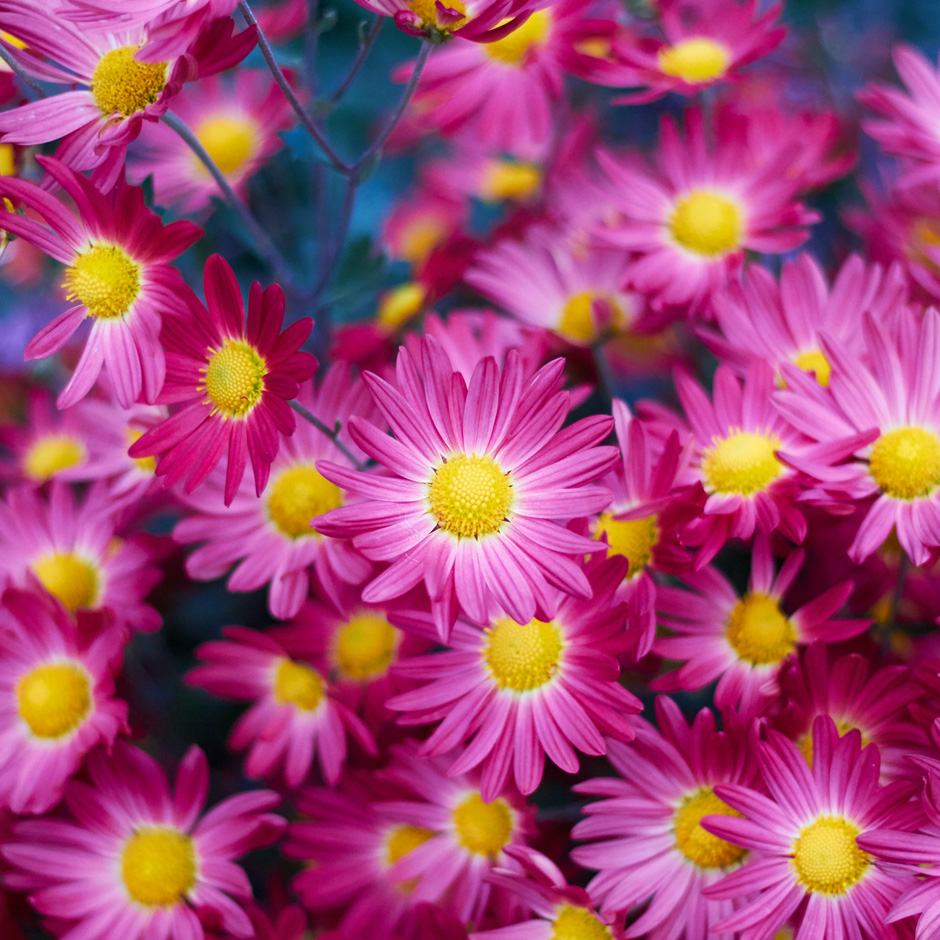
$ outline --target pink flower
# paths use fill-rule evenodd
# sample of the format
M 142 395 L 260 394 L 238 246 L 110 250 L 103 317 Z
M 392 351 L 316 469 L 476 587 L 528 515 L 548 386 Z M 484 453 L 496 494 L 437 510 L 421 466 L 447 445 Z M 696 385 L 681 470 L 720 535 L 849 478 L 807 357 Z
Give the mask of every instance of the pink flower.
M 158 455 L 156 471 L 168 487 L 186 478 L 185 491 L 190 492 L 204 480 L 227 451 L 224 504 L 231 505 L 250 458 L 254 475 L 256 496 L 263 492 L 282 436 L 294 433 L 295 419 L 287 402 L 296 396 L 299 384 L 312 376 L 317 362 L 311 354 L 298 351 L 313 327 L 311 318 L 301 318 L 281 333 L 284 311 L 284 295 L 276 284 L 263 291 L 257 282 L 251 286 L 246 323 L 242 294 L 231 268 L 220 255 L 210 256 L 204 271 L 205 307 L 189 292 L 189 309 L 186 316 L 167 318 L 162 339 L 168 353 L 168 375 L 159 401 L 187 405 L 160 425 L 147 431 L 128 451 L 134 459 Z
M 151 756 L 122 743 L 110 757 L 99 749 L 87 763 L 90 783 L 71 781 L 64 799 L 73 819 L 51 818 L 17 823 L 1 852 L 13 869 L 6 876 L 8 885 L 30 893 L 30 901 L 43 915 L 71 925 L 70 934 L 92 940 L 108 940 L 116 936 L 157 936 L 171 940 L 205 940 L 199 912 L 217 914 L 225 931 L 237 938 L 253 937 L 253 927 L 241 904 L 251 898 L 251 887 L 243 870 L 231 859 L 275 840 L 285 824 L 283 818 L 268 812 L 281 798 L 270 790 L 245 793 L 227 799 L 199 818 L 208 792 L 208 766 L 203 752 L 194 747 L 187 753 L 177 774 L 175 793 L 170 792 L 163 770 Z
M 185 308 L 178 295 L 186 288 L 178 272 L 168 264 L 202 236 L 202 230 L 190 222 L 180 221 L 164 226 L 157 215 L 145 207 L 142 190 L 121 185 L 106 198 L 92 184 L 57 160 L 40 156 L 36 158 L 52 179 L 62 187 L 78 208 L 77 215 L 34 183 L 9 177 L 0 177 L 0 194 L 21 202 L 41 215 L 48 228 L 28 217 L 0 210 L 0 227 L 28 241 L 68 267 L 65 273 L 66 298 L 75 304 L 38 332 L 26 347 L 25 358 L 45 358 L 62 349 L 86 317 L 93 321 L 81 358 L 57 401 L 60 408 L 68 407 L 87 395 L 105 365 L 117 401 L 127 409 L 142 395 L 153 403 L 164 382 L 165 360 L 159 337 L 162 313 L 180 314 Z

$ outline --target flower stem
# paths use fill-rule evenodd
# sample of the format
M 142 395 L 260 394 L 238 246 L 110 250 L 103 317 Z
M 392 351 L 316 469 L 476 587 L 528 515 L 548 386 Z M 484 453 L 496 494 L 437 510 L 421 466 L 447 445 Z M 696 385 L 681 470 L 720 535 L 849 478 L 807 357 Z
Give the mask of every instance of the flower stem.
M 363 470 L 364 466 L 338 437 L 339 427 L 331 429 L 296 400 L 288 402 L 292 409 L 332 441 L 335 445 L 351 462 L 357 470 Z
M 10 52 L 0 44 L 0 59 L 7 64 L 21 82 L 25 85 L 39 98 L 46 98 L 46 94 L 33 77 L 28 74 Z

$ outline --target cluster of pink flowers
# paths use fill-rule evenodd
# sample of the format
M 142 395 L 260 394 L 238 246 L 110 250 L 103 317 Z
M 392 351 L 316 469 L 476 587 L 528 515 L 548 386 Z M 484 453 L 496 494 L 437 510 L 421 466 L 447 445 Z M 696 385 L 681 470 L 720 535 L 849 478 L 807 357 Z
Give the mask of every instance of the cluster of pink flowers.
M 855 112 L 817 103 L 783 5 L 747 0 L 657 0 L 642 14 L 613 0 L 356 0 L 373 14 L 348 78 L 326 93 L 316 86 L 316 43 L 331 40 L 312 3 L 280 0 L 258 11 L 234 0 L 0 0 L 0 279 L 31 291 L 19 363 L 5 361 L 0 406 L 0 936 L 74 940 L 692 940 L 940 940 L 940 69 L 902 43 L 892 53 L 899 79 L 857 89 Z M 414 183 L 373 227 L 387 266 L 366 320 L 343 323 L 342 290 L 331 291 L 358 191 L 384 151 L 415 157 Z M 422 51 L 384 76 L 403 98 L 356 160 L 332 145 L 326 119 L 366 60 L 386 16 Z M 291 246 L 253 186 L 289 143 L 317 201 L 299 212 L 311 238 Z M 856 166 L 856 133 L 886 167 L 880 188 L 859 173 L 868 204 L 836 207 L 861 238 L 822 247 L 833 187 Z M 278 45 L 305 31 L 306 68 L 282 70 Z M 189 637 L 173 620 L 187 602 L 203 625 Z M 629 133 L 637 108 L 647 117 L 645 144 Z M 238 238 L 220 239 L 223 200 Z

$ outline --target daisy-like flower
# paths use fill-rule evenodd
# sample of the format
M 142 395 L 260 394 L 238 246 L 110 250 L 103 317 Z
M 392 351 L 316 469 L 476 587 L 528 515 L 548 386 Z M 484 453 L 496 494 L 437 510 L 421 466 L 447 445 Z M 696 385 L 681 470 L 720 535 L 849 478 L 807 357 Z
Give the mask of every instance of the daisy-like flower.
M 592 779 L 575 785 L 575 791 L 605 797 L 583 808 L 587 818 L 576 825 L 572 836 L 592 843 L 573 849 L 572 858 L 580 865 L 600 871 L 588 884 L 588 891 L 604 911 L 627 911 L 649 900 L 645 911 L 628 929 L 625 936 L 664 940 L 705 937 L 720 918 L 734 910 L 730 902 L 707 904 L 701 892 L 740 865 L 746 851 L 707 832 L 701 825 L 702 817 L 713 814 L 738 815 L 716 795 L 715 786 L 728 783 L 752 783 L 756 770 L 754 759 L 756 728 L 730 710 L 723 714 L 723 731 L 717 731 L 715 715 L 707 708 L 699 712 L 690 726 L 672 700 L 660 696 L 655 703 L 658 731 L 643 721 L 638 722 L 636 742 L 628 746 L 612 742 L 607 755 L 620 777 Z
M 457 755 L 448 773 L 460 775 L 481 763 L 481 796 L 490 801 L 505 788 L 510 772 L 523 795 L 534 792 L 541 782 L 545 755 L 569 774 L 578 772 L 578 759 L 572 746 L 595 756 L 606 752 L 606 737 L 625 742 L 633 737 L 629 716 L 640 712 L 642 703 L 618 683 L 619 668 L 616 657 L 629 642 L 624 633 L 625 608 L 613 600 L 627 568 L 623 558 L 593 564 L 586 569 L 593 592 L 590 602 L 563 596 L 552 621 L 521 624 L 507 617 L 498 617 L 484 630 L 459 620 L 449 640 L 450 651 L 399 661 L 394 672 L 422 682 L 421 687 L 390 699 L 387 706 L 405 713 L 402 720 L 410 724 L 440 721 L 438 726 L 422 746 L 422 754 L 442 754 L 470 741 Z M 392 613 L 395 622 L 433 638 L 434 628 L 429 615 Z
M 921 316 L 909 308 L 899 311 L 896 328 L 889 332 L 869 315 L 863 319 L 867 356 L 855 354 L 835 339 L 824 338 L 823 351 L 833 367 L 827 390 L 793 368 L 784 367 L 787 388 L 778 393 L 780 411 L 788 421 L 819 444 L 797 454 L 785 453 L 785 459 L 817 481 L 817 490 L 807 495 L 822 502 L 873 498 L 848 553 L 854 562 L 861 562 L 883 544 L 894 527 L 899 543 L 915 565 L 923 565 L 940 544 L 940 320 L 940 314 L 932 307 Z
M 318 587 L 337 603 L 343 585 L 361 584 L 369 575 L 373 566 L 345 541 L 326 538 L 310 525 L 313 518 L 344 503 L 342 490 L 319 473 L 315 461 L 325 458 L 350 466 L 350 461 L 330 438 L 305 420 L 299 422 L 292 437 L 285 439 L 271 466 L 271 476 L 259 500 L 253 484 L 244 479 L 229 507 L 222 506 L 222 474 L 218 472 L 186 502 L 199 513 L 183 519 L 174 530 L 174 538 L 181 543 L 206 542 L 187 558 L 187 574 L 200 581 L 221 577 L 234 562 L 240 562 L 228 581 L 229 591 L 253 591 L 269 584 L 268 607 L 273 616 L 285 620 L 296 615 L 310 591 L 312 565 Z M 362 381 L 352 380 L 348 366 L 339 363 L 329 369 L 319 389 L 306 382 L 296 399 L 330 428 L 342 423 L 341 441 L 348 450 L 357 451 L 345 430 L 350 414 L 372 414 L 371 399 Z
M 775 254 L 794 249 L 808 237 L 805 227 L 820 217 L 794 200 L 795 184 L 785 173 L 789 159 L 783 151 L 776 160 L 758 165 L 751 156 L 743 120 L 721 120 L 714 130 L 714 147 L 708 145 L 701 112 L 688 111 L 684 138 L 670 119 L 663 120 L 655 170 L 622 161 L 603 151 L 599 157 L 610 179 L 606 193 L 615 215 L 600 232 L 604 239 L 638 254 L 630 270 L 631 285 L 664 305 L 692 305 L 693 312 L 703 307 L 710 295 L 743 266 L 745 250 Z
M 270 156 L 282 148 L 283 144 L 277 133 L 291 128 L 295 119 L 289 103 L 267 72 L 240 70 L 228 81 L 214 75 L 191 86 L 174 99 L 172 110 L 192 131 L 236 192 L 243 195 L 249 179 Z M 178 134 L 163 123 L 147 123 L 128 159 L 128 173 L 132 182 L 139 183 L 152 175 L 155 201 L 161 205 L 178 204 L 181 212 L 192 213 L 207 207 L 211 196 L 221 195 L 217 185 L 201 162 Z
M 78 770 L 86 754 L 100 743 L 110 748 L 119 732 L 126 730 L 127 704 L 115 698 L 112 672 L 124 649 L 121 631 L 101 627 L 97 622 L 77 624 L 61 606 L 24 591 L 6 590 L 0 608 L 0 748 L 0 804 L 17 813 L 43 813 L 60 801 L 65 783 Z
M 585 418 L 560 431 L 569 405 L 569 394 L 560 390 L 564 360 L 556 359 L 527 379 L 515 350 L 509 352 L 502 373 L 492 358 L 481 360 L 467 385 L 433 337 L 424 337 L 419 363 L 403 348 L 397 357 L 397 388 L 368 372 L 364 377 L 394 436 L 354 416 L 349 423 L 354 441 L 386 471 L 386 475 L 354 471 L 323 461 L 317 467 L 324 476 L 362 499 L 313 520 L 319 532 L 332 537 L 352 537 L 354 546 L 372 560 L 392 562 L 362 593 L 363 601 L 376 604 L 401 595 L 423 580 L 428 590 L 440 634 L 445 641 L 456 616 L 456 601 L 471 620 L 484 624 L 500 608 L 519 624 L 553 619 L 559 595 L 550 587 L 587 599 L 592 589 L 574 556 L 592 552 L 596 543 L 565 528 L 560 522 L 604 509 L 610 500 L 610 490 L 590 483 L 615 463 L 615 448 L 594 446 L 610 431 L 611 419 L 604 416 Z
M 691 591 L 669 586 L 658 587 L 657 602 L 662 624 L 680 635 L 656 638 L 652 650 L 667 659 L 685 661 L 683 666 L 653 682 L 653 687 L 665 691 L 700 688 L 719 678 L 714 700 L 718 708 L 739 707 L 742 712 L 760 711 L 779 690 L 778 677 L 787 657 L 800 646 L 817 639 L 830 643 L 858 635 L 869 627 L 871 620 L 832 620 L 832 616 L 843 604 L 853 588 L 850 581 L 836 585 L 788 615 L 783 610 L 783 598 L 794 581 L 805 557 L 801 549 L 793 552 L 775 575 L 768 539 L 759 536 L 754 543 L 750 578 L 745 595 L 739 596 L 729 581 L 713 567 L 706 568 L 681 578 Z
M 910 800 L 912 785 L 902 782 L 878 786 L 880 763 L 877 746 L 861 747 L 861 733 L 852 730 L 841 739 L 832 719 L 821 715 L 813 725 L 813 763 L 810 769 L 794 743 L 772 730 L 759 746 L 759 763 L 767 794 L 735 783 L 716 786 L 716 794 L 742 817 L 708 816 L 702 821 L 705 829 L 719 837 L 754 852 L 756 857 L 704 892 L 708 898 L 740 901 L 740 909 L 714 926 L 715 932 L 738 932 L 743 937 L 770 937 L 795 914 L 798 920 L 797 940 L 826 937 L 896 937 L 894 929 L 884 924 L 886 913 L 908 882 L 861 847 L 858 840 L 873 829 L 895 829 L 908 832 L 916 826 L 923 812 Z
M 782 41 L 786 30 L 774 24 L 781 11 L 781 3 L 774 4 L 758 14 L 758 0 L 665 0 L 658 7 L 663 38 L 641 37 L 614 43 L 615 59 L 628 70 L 623 84 L 647 87 L 644 91 L 621 97 L 616 103 L 640 104 L 654 100 L 670 92 L 693 95 L 717 83 L 734 80 L 739 70 L 771 52 Z
M 0 199 L 0 228 L 19 236 L 66 266 L 65 278 L 66 298 L 74 304 L 31 338 L 24 353 L 27 359 L 48 357 L 62 348 L 86 318 L 94 321 L 74 373 L 58 398 L 58 407 L 66 408 L 87 395 L 105 365 L 117 402 L 128 409 L 141 394 L 152 403 L 164 383 L 165 358 L 159 339 L 162 313 L 181 314 L 185 308 L 178 295 L 186 288 L 179 273 L 168 264 L 201 237 L 203 231 L 192 223 L 180 220 L 165 227 L 157 215 L 145 207 L 142 189 L 120 185 L 116 193 L 107 199 L 87 180 L 58 161 L 40 156 L 36 159 L 54 181 L 60 185 L 76 204 L 77 214 L 67 210 L 61 202 L 31 182 L 0 175 L 0 197 L 12 198 L 40 214 L 48 228 L 31 218 L 5 210 Z
M 451 0 L 439 0 L 355 0 L 358 4 L 376 14 L 393 17 L 396 26 L 406 33 L 437 42 L 445 42 L 457 36 L 479 42 L 492 42 L 506 36 L 520 26 L 536 4 L 531 0 Z
M 95 484 L 79 504 L 67 484 L 54 480 L 50 483 L 48 502 L 33 488 L 14 488 L 0 504 L 0 575 L 5 583 L 18 587 L 43 587 L 73 613 L 79 610 L 110 610 L 118 627 L 150 632 L 160 628 L 161 616 L 143 600 L 160 578 L 160 569 L 151 563 L 151 555 L 140 540 L 117 538 L 112 504 L 105 485 Z
M 202 751 L 192 747 L 179 767 L 174 794 L 169 789 L 164 772 L 154 758 L 135 748 L 120 743 L 110 756 L 98 749 L 86 762 L 90 783 L 71 781 L 64 800 L 73 817 L 18 822 L 1 852 L 13 869 L 4 877 L 8 885 L 29 893 L 31 904 L 44 915 L 71 926 L 70 934 L 93 940 L 109 940 L 114 936 L 166 938 L 170 940 L 204 940 L 206 935 L 198 913 L 216 915 L 226 933 L 238 938 L 253 937 L 253 927 L 241 904 L 252 897 L 247 875 L 232 859 L 275 840 L 284 826 L 283 817 L 267 812 L 281 801 L 276 792 L 256 791 L 230 797 L 199 818 L 208 793 L 208 764 Z
M 375 753 L 373 737 L 354 713 L 333 698 L 323 670 L 306 661 L 305 630 L 296 628 L 269 629 L 265 634 L 242 627 L 227 627 L 222 631 L 226 639 L 202 644 L 195 653 L 206 664 L 195 668 L 187 676 L 188 683 L 224 697 L 255 702 L 234 727 L 228 744 L 236 752 L 247 748 L 246 773 L 252 777 L 267 777 L 282 771 L 289 786 L 296 787 L 306 778 L 316 755 L 328 784 L 336 784 L 347 756 L 346 734 L 351 733 L 366 752 Z
M 240 288 L 231 268 L 220 255 L 209 257 L 204 270 L 205 307 L 190 293 L 188 314 L 166 319 L 162 339 L 168 352 L 167 378 L 159 399 L 161 403 L 183 403 L 187 406 L 137 440 L 128 451 L 132 458 L 158 456 L 156 471 L 168 487 L 186 478 L 185 491 L 190 492 L 204 480 L 227 451 L 224 503 L 231 505 L 250 459 L 254 475 L 256 495 L 261 496 L 269 477 L 271 465 L 279 450 L 280 437 L 292 435 L 296 423 L 288 401 L 296 396 L 301 382 L 308 380 L 316 369 L 316 358 L 298 350 L 310 333 L 313 322 L 309 317 L 298 320 L 281 333 L 284 314 L 284 292 L 275 284 L 263 291 L 257 281 L 250 288 L 247 318 Z

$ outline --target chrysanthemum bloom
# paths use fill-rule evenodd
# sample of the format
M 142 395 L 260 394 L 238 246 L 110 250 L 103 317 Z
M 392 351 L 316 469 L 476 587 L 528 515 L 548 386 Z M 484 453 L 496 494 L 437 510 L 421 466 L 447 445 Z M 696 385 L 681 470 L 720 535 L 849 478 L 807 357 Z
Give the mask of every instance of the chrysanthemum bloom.
M 124 651 L 122 633 L 89 619 L 77 624 L 60 605 L 26 592 L 6 590 L 0 610 L 0 804 L 16 813 L 43 813 L 60 801 L 65 783 L 79 769 L 86 754 L 100 742 L 110 749 L 118 733 L 126 729 L 127 704 L 114 698 L 113 670 Z
M 65 276 L 66 299 L 74 304 L 35 335 L 24 351 L 27 359 L 48 357 L 65 346 L 85 318 L 93 320 L 81 358 L 57 401 L 60 408 L 69 407 L 87 394 L 105 365 L 117 402 L 128 409 L 141 394 L 152 403 L 164 384 L 165 358 L 159 339 L 161 313 L 180 314 L 185 308 L 177 295 L 185 288 L 180 274 L 168 264 L 202 236 L 202 230 L 189 221 L 177 221 L 165 227 L 157 215 L 145 207 L 142 190 L 121 185 L 108 199 L 88 181 L 55 159 L 38 157 L 37 161 L 74 201 L 78 211 L 74 213 L 35 184 L 15 178 L 0 176 L 0 197 L 11 198 L 38 212 L 48 228 L 28 217 L 7 211 L 0 198 L 0 227 L 28 241 L 67 266 Z
M 640 104 L 654 100 L 670 92 L 694 95 L 718 82 L 734 81 L 739 70 L 771 52 L 783 40 L 786 30 L 774 24 L 781 11 L 781 4 L 774 4 L 758 14 L 758 0 L 700 0 L 690 3 L 683 0 L 667 0 L 658 6 L 659 22 L 665 38 L 641 37 L 614 44 L 615 58 L 627 68 L 622 84 L 645 87 L 647 90 L 619 98 L 616 103 Z
M 611 744 L 608 755 L 620 778 L 597 778 L 575 785 L 575 791 L 605 797 L 583 808 L 587 818 L 574 826 L 573 837 L 593 842 L 573 849 L 572 858 L 579 864 L 599 871 L 587 888 L 602 910 L 627 911 L 650 900 L 644 914 L 629 927 L 626 936 L 663 940 L 706 937 L 716 921 L 733 910 L 731 903 L 706 903 L 701 891 L 738 866 L 747 852 L 705 831 L 700 824 L 703 816 L 713 814 L 739 815 L 716 795 L 715 786 L 726 783 L 751 783 L 755 775 L 754 748 L 757 729 L 731 711 L 723 713 L 723 731 L 718 732 L 714 712 L 703 708 L 689 726 L 674 702 L 663 696 L 654 702 L 659 731 L 641 720 L 637 725 L 637 737 L 633 745 Z
M 793 583 L 805 557 L 801 550 L 793 551 L 776 574 L 767 538 L 758 536 L 753 547 L 751 572 L 746 593 L 740 597 L 727 579 L 711 566 L 681 578 L 691 591 L 669 586 L 658 587 L 657 608 L 662 624 L 680 635 L 657 638 L 652 649 L 666 659 L 684 661 L 685 665 L 653 682 L 653 687 L 665 691 L 700 688 L 719 678 L 714 701 L 719 709 L 738 707 L 743 712 L 760 711 L 779 690 L 778 677 L 787 657 L 800 646 L 818 639 L 830 643 L 858 635 L 869 627 L 871 620 L 831 620 L 853 589 L 850 581 L 836 585 L 788 615 L 783 610 L 783 598 Z
M 709 147 L 700 111 L 687 111 L 685 136 L 681 136 L 672 120 L 664 119 L 654 171 L 618 160 L 606 152 L 599 155 L 609 177 L 607 198 L 615 214 L 601 233 L 604 239 L 638 253 L 630 271 L 631 284 L 641 292 L 653 295 L 656 302 L 669 305 L 691 305 L 694 311 L 704 306 L 709 296 L 741 268 L 746 250 L 775 254 L 791 250 L 807 239 L 806 226 L 819 218 L 794 200 L 795 184 L 785 173 L 788 160 L 784 152 L 773 162 L 758 165 L 751 156 L 743 121 L 723 120 L 714 128 L 714 145 Z
M 612 420 L 604 416 L 587 417 L 560 431 L 568 409 L 569 394 L 560 390 L 564 360 L 556 359 L 527 380 L 515 350 L 510 352 L 501 373 L 492 357 L 481 360 L 467 385 L 433 337 L 424 338 L 418 363 L 402 348 L 397 359 L 397 388 L 368 372 L 364 377 L 378 406 L 394 433 L 394 438 L 354 416 L 349 424 L 353 438 L 388 474 L 356 472 L 324 461 L 317 465 L 323 475 L 362 499 L 313 521 L 325 536 L 352 537 L 354 546 L 371 559 L 392 563 L 362 591 L 366 603 L 379 603 L 402 594 L 423 580 L 428 590 L 441 638 L 446 638 L 457 614 L 455 600 L 471 620 L 484 624 L 493 610 L 501 609 L 518 623 L 553 619 L 558 596 L 550 587 L 587 599 L 592 591 L 578 563 L 569 556 L 590 553 L 597 543 L 569 531 L 558 522 L 602 510 L 609 503 L 610 491 L 590 483 L 615 463 L 615 448 L 594 446 L 609 432 Z
M 41 914 L 71 926 L 69 933 L 91 940 L 109 940 L 116 936 L 165 938 L 169 940 L 205 940 L 199 913 L 216 917 L 224 931 L 237 938 L 253 937 L 253 927 L 241 905 L 252 897 L 247 875 L 232 859 L 275 840 L 285 825 L 283 818 L 268 811 L 280 802 L 278 794 L 268 791 L 243 792 L 220 803 L 200 818 L 208 790 L 209 767 L 202 751 L 192 747 L 179 767 L 174 795 L 169 789 L 164 771 L 150 755 L 122 743 L 109 755 L 98 749 L 86 762 L 90 783 L 71 781 L 64 800 L 74 819 L 42 819 L 17 823 L 1 852 L 13 868 L 4 880 L 17 890 L 29 892 L 30 901 Z
M 173 100 L 171 110 L 190 128 L 236 192 L 244 194 L 248 180 L 268 158 L 284 146 L 277 133 L 291 127 L 295 119 L 289 104 L 267 71 L 239 70 L 229 82 L 213 75 L 192 85 Z M 190 213 L 207 207 L 211 196 L 221 196 L 219 189 L 203 164 L 178 134 L 162 123 L 147 123 L 128 158 L 128 173 L 132 182 L 139 183 L 152 175 L 155 201 L 161 205 L 178 204 L 181 212 Z
M 813 765 L 810 769 L 795 744 L 773 730 L 759 746 L 759 762 L 763 781 L 769 794 L 735 784 L 716 786 L 717 796 L 744 818 L 708 815 L 702 822 L 706 831 L 754 852 L 756 857 L 704 892 L 708 898 L 741 901 L 741 909 L 714 925 L 715 933 L 741 931 L 742 938 L 770 937 L 796 913 L 798 919 L 797 940 L 836 937 L 897 937 L 894 929 L 884 923 L 890 906 L 909 882 L 862 848 L 857 840 L 871 829 L 895 829 L 910 832 L 923 813 L 910 799 L 913 787 L 906 782 L 878 786 L 880 761 L 876 745 L 861 748 L 861 734 L 854 730 L 841 738 L 831 718 L 821 715 L 813 725 Z
M 920 777 L 921 772 L 907 757 L 924 753 L 928 745 L 927 735 L 915 723 L 907 707 L 922 695 L 907 666 L 871 665 L 859 654 L 844 655 L 829 664 L 826 644 L 813 642 L 798 660 L 791 661 L 781 673 L 779 679 L 785 703 L 771 723 L 796 743 L 809 762 L 813 760 L 811 728 L 817 715 L 830 715 L 841 735 L 854 728 L 861 732 L 863 745 L 877 744 L 881 757 L 881 775 L 884 782 L 903 778 Z
M 483 630 L 460 619 L 450 637 L 448 651 L 402 660 L 394 668 L 395 673 L 421 681 L 421 687 L 389 699 L 388 707 L 405 713 L 400 720 L 406 724 L 440 723 L 422 746 L 422 754 L 444 754 L 463 744 L 448 773 L 461 774 L 481 764 L 481 795 L 489 801 L 505 788 L 510 772 L 523 795 L 534 792 L 541 782 L 546 752 L 551 760 L 568 773 L 576 773 L 579 765 L 573 746 L 592 756 L 606 753 L 605 736 L 625 742 L 634 736 L 629 716 L 640 712 L 642 703 L 618 683 L 619 669 L 617 657 L 630 642 L 624 631 L 625 607 L 614 600 L 628 565 L 622 558 L 593 563 L 586 569 L 593 592 L 590 602 L 562 596 L 552 621 L 534 620 L 524 625 L 500 616 Z M 415 614 L 392 614 L 393 621 L 433 637 L 431 618 Z
M 376 14 L 393 17 L 396 26 L 408 34 L 439 42 L 447 41 L 456 36 L 479 42 L 491 42 L 506 36 L 522 23 L 535 4 L 529 0 L 450 0 L 446 3 L 441 0 L 355 0 L 358 4 Z
M 830 288 L 822 271 L 812 255 L 804 253 L 784 265 L 778 282 L 767 269 L 759 265 L 752 265 L 741 279 L 713 297 L 714 315 L 723 335 L 700 329 L 699 334 L 722 362 L 743 376 L 754 359 L 762 359 L 778 372 L 783 362 L 790 362 L 807 372 L 813 372 L 821 385 L 827 385 L 831 367 L 822 351 L 820 335 L 833 336 L 855 353 L 864 353 L 864 339 L 860 328 L 863 314 L 868 311 L 878 321 L 889 322 L 907 299 L 907 285 L 900 265 L 894 264 L 886 269 L 879 265 L 868 265 L 857 255 L 851 256 L 839 269 Z
M 167 379 L 158 401 L 186 405 L 160 425 L 146 432 L 128 451 L 134 459 L 157 455 L 157 471 L 168 487 L 184 479 L 187 494 L 205 479 L 227 451 L 224 503 L 231 505 L 250 458 L 254 475 L 256 495 L 260 496 L 269 478 L 271 464 L 278 452 L 281 436 L 292 435 L 296 423 L 288 401 L 297 395 L 300 383 L 310 379 L 317 365 L 313 355 L 299 351 L 314 323 L 309 317 L 298 320 L 281 333 L 284 314 L 284 292 L 275 284 L 263 291 L 257 281 L 250 288 L 246 322 L 241 290 L 231 268 L 219 254 L 208 258 L 204 272 L 205 307 L 190 293 L 187 315 L 165 319 L 162 340 L 168 352 Z
M 815 480 L 819 502 L 872 499 L 848 553 L 853 561 L 860 562 L 884 543 L 894 527 L 899 543 L 915 565 L 923 565 L 940 544 L 940 352 L 940 314 L 933 307 L 921 316 L 910 308 L 899 311 L 895 329 L 890 332 L 868 315 L 863 322 L 867 355 L 863 358 L 835 339 L 824 338 L 823 351 L 832 368 L 827 390 L 794 369 L 783 369 L 788 387 L 777 394 L 779 411 L 794 426 L 819 444 L 797 454 L 785 453 L 785 459 Z
M 79 504 L 67 484 L 54 480 L 50 483 L 48 502 L 33 488 L 14 488 L 0 504 L 0 575 L 5 583 L 18 587 L 43 586 L 72 613 L 78 610 L 110 610 L 118 627 L 148 632 L 158 629 L 162 621 L 160 615 L 143 600 L 160 578 L 160 569 L 151 563 L 151 555 L 140 540 L 117 538 L 111 500 L 104 484 L 95 484 Z
M 376 752 L 372 736 L 355 714 L 333 698 L 324 670 L 304 660 L 304 630 L 295 628 L 269 629 L 265 634 L 238 626 L 223 628 L 224 640 L 202 644 L 195 653 L 205 663 L 188 672 L 187 683 L 224 697 L 255 702 L 234 726 L 228 745 L 236 751 L 248 749 L 245 772 L 252 777 L 268 777 L 282 771 L 289 786 L 296 787 L 308 776 L 315 755 L 329 785 L 337 783 L 347 756 L 346 733 L 350 733 L 368 753 Z
M 206 485 L 189 497 L 186 502 L 199 513 L 183 519 L 174 530 L 174 538 L 181 543 L 206 542 L 187 558 L 187 574 L 200 581 L 221 577 L 234 562 L 240 562 L 228 580 L 229 591 L 253 591 L 269 584 L 268 607 L 273 616 L 283 620 L 295 616 L 310 592 L 312 566 L 319 588 L 337 603 L 343 585 L 361 584 L 369 575 L 373 566 L 346 541 L 326 538 L 310 525 L 313 518 L 344 503 L 343 492 L 318 472 L 315 461 L 324 457 L 348 466 L 350 462 L 331 439 L 304 419 L 299 421 L 292 437 L 285 439 L 271 466 L 271 477 L 259 499 L 253 484 L 244 479 L 227 508 L 222 504 L 222 472 L 216 472 Z M 353 380 L 346 365 L 340 362 L 329 370 L 319 389 L 306 382 L 296 399 L 329 428 L 342 423 L 341 442 L 355 452 L 345 428 L 351 413 L 369 414 L 374 411 L 366 388 L 360 380 Z

